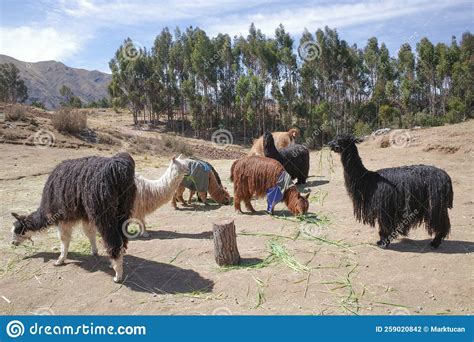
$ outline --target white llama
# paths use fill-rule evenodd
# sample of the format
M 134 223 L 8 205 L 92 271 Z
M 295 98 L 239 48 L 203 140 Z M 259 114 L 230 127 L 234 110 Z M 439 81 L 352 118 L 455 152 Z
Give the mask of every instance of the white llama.
M 131 217 L 137 219 L 141 224 L 141 236 L 145 237 L 149 237 L 149 233 L 146 231 L 145 216 L 152 213 L 164 204 L 170 201 L 181 182 L 185 174 L 189 173 L 189 168 L 185 159 L 181 159 L 181 155 L 176 158 L 173 157 L 165 173 L 157 180 L 150 180 L 138 175 L 135 176 L 135 181 L 137 189 L 134 205 Z

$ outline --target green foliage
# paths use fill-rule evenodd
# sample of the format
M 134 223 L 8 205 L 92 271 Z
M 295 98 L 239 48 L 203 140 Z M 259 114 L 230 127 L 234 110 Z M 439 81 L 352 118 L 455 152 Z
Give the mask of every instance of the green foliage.
M 460 122 L 467 116 L 467 109 L 465 104 L 461 99 L 457 97 L 453 97 L 448 100 L 448 105 L 449 111 L 445 114 L 445 118 L 447 122 L 452 124 Z
M 431 127 L 442 126 L 444 123 L 444 118 L 440 116 L 433 116 L 428 113 L 424 112 L 419 112 L 414 115 L 413 122 L 413 124 L 417 126 L 427 127 Z
M 41 102 L 37 101 L 33 101 L 31 104 L 31 106 L 41 109 L 45 110 L 46 109 L 44 104 Z
M 215 129 L 224 126 L 246 142 L 268 130 L 286 130 L 295 125 L 301 128 L 308 146 L 318 146 L 337 131 L 353 131 L 364 135 L 381 126 L 408 127 L 415 125 L 430 126 L 459 121 L 474 116 L 474 85 L 473 36 L 469 31 L 464 34 L 459 44 L 454 37 L 450 45 L 442 43 L 433 45 L 427 37 L 421 38 L 414 49 L 408 42 L 403 44 L 393 58 L 386 45 L 375 37 L 370 38 L 365 47 L 360 48 L 340 38 L 336 30 L 326 27 L 315 32 L 304 31 L 297 43 L 281 24 L 276 29 L 273 37 L 267 37 L 252 23 L 247 34 L 234 37 L 220 33 L 211 38 L 202 29 L 190 27 L 183 31 L 176 29 L 173 33 L 166 27 L 158 34 L 150 51 L 127 38 L 119 48 L 109 64 L 113 78 L 109 86 L 110 104 L 116 110 L 125 106 L 131 111 L 135 124 L 165 120 L 169 129 L 177 132 L 191 126 L 196 136 L 209 138 Z
M 372 130 L 371 126 L 361 121 L 357 121 L 355 125 L 354 124 L 354 129 L 353 133 L 357 136 L 363 136 L 371 134 Z
M 104 97 L 103 98 L 83 105 L 84 108 L 108 108 L 112 107 L 112 103 L 111 102 L 108 98 Z
M 79 97 L 75 96 L 72 90 L 68 87 L 64 85 L 59 90 L 61 96 L 63 97 L 63 101 L 60 102 L 61 106 L 67 107 L 78 108 L 82 108 L 82 102 Z
M 24 102 L 28 97 L 28 91 L 24 81 L 20 79 L 20 72 L 18 68 L 12 63 L 5 63 L 0 65 L 0 102 L 15 103 L 20 102 Z
M 398 124 L 398 120 L 400 116 L 400 111 L 396 108 L 389 105 L 381 105 L 379 109 L 379 115 L 378 113 L 379 121 L 382 126 L 386 127 L 391 126 L 393 126 L 396 121 Z

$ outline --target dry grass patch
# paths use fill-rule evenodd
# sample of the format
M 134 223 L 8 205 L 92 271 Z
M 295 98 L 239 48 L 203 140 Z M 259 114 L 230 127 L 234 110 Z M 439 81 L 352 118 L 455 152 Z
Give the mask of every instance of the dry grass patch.
M 27 106 L 26 106 L 19 104 L 14 104 L 7 109 L 5 115 L 5 120 L 8 121 L 25 121 L 27 118 Z
M 73 134 L 78 133 L 83 130 L 87 128 L 87 113 L 76 109 L 68 108 L 62 108 L 56 111 L 51 120 L 53 127 L 60 132 L 64 132 Z

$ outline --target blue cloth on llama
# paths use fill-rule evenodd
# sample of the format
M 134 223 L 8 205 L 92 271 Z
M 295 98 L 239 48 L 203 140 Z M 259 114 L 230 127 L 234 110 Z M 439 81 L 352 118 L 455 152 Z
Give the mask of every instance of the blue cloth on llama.
M 267 190 L 267 212 L 273 213 L 274 207 L 277 203 L 281 202 L 284 196 L 285 191 L 292 186 L 294 186 L 290 175 L 284 170 L 280 175 L 278 179 L 277 184 L 273 187 Z
M 187 188 L 193 191 L 203 192 L 207 192 L 209 187 L 209 172 L 213 171 L 210 164 L 201 160 L 191 160 L 189 164 L 189 174 L 186 175 L 183 180 L 183 185 Z

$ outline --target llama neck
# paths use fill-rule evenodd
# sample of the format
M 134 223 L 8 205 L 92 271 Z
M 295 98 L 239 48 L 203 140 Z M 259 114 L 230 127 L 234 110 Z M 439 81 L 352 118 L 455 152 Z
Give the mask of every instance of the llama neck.
M 209 180 L 209 184 L 208 191 L 210 196 L 219 203 L 223 204 L 226 199 L 226 194 L 228 195 L 222 186 L 218 184 L 216 179 L 215 178 L 211 176 Z
M 50 225 L 54 224 L 56 222 L 50 222 L 44 212 L 40 207 L 39 209 L 27 216 L 26 221 L 25 219 L 26 229 L 27 231 L 31 231 L 35 232 L 40 231 L 45 229 Z
M 297 205 L 299 194 L 297 189 L 296 186 L 292 186 L 286 190 L 284 194 L 283 200 L 288 209 L 294 214 L 297 213 Z
M 137 212 L 143 212 L 147 214 L 152 212 L 161 206 L 165 203 L 170 201 L 180 183 L 185 175 L 179 173 L 177 169 L 173 167 L 169 167 L 163 175 L 157 180 L 151 180 L 141 177 L 137 179 L 137 199 L 134 211 Z
M 349 184 L 355 184 L 361 180 L 369 171 L 365 168 L 359 155 L 357 147 L 355 145 L 351 145 L 342 152 L 341 157 L 341 161 L 343 165 L 344 171 L 344 176 L 346 185 Z
M 171 198 L 180 182 L 183 180 L 184 175 L 179 173 L 174 167 L 169 167 L 165 173 L 157 180 L 153 180 L 149 181 L 151 186 L 149 187 L 152 192 L 158 193 L 162 197 L 167 197 Z
M 267 141 L 267 142 L 265 145 L 265 151 L 268 155 L 272 156 L 276 156 L 280 154 L 279 153 L 275 146 L 274 141 L 273 139 L 268 139 L 271 141 Z

